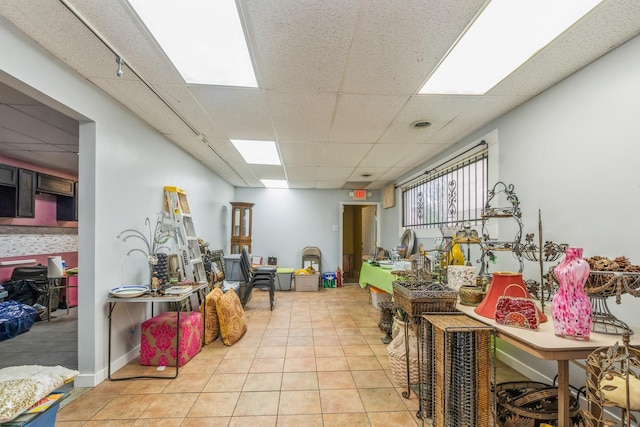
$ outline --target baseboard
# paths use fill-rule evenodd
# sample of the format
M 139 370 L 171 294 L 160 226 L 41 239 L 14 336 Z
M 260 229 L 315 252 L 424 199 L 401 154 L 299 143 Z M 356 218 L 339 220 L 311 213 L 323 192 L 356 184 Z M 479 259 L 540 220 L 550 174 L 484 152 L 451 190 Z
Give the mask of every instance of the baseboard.
M 77 376 L 74 381 L 74 387 L 94 387 L 106 380 L 108 380 L 108 373 L 107 366 L 94 374 L 81 374 Z M 111 362 L 111 371 L 112 375 L 117 371 L 139 356 L 140 352 L 140 346 L 138 345 L 127 353 Z

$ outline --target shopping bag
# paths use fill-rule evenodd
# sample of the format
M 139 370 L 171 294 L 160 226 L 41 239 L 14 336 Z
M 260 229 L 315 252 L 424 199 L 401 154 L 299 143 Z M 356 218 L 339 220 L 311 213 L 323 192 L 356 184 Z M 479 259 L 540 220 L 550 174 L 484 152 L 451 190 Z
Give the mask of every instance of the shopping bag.
M 538 330 L 539 320 L 538 313 L 534 301 L 529 297 L 525 288 L 519 284 L 510 284 L 505 289 L 502 296 L 499 297 L 496 304 L 495 319 L 497 323 L 504 325 L 534 330 Z M 523 292 L 524 298 L 504 295 L 510 287 L 517 287 Z

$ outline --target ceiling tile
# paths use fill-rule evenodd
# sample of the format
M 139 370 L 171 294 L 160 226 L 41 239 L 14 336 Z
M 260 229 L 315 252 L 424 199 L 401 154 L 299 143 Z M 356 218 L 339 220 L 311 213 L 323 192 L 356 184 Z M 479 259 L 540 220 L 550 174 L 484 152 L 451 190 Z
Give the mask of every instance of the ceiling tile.
M 361 15 L 351 48 L 343 90 L 348 93 L 371 94 L 393 94 L 412 95 L 418 91 L 429 74 L 444 54 L 460 35 L 485 0 L 461 0 L 453 2 L 445 2 L 437 0 L 364 0 Z
M 189 89 L 205 112 L 211 119 L 228 138 L 233 139 L 275 140 L 265 92 L 258 89 L 249 88 L 197 85 L 189 85 Z
M 328 143 L 321 142 L 307 143 L 302 143 L 286 141 L 280 141 L 277 143 L 283 161 L 285 165 L 298 166 L 317 166 L 323 157 Z
M 307 92 L 293 92 L 268 91 L 268 99 L 277 140 L 301 140 L 322 141 L 328 139 L 331 124 L 337 99 L 336 95 L 331 94 Z
M 332 143 L 327 144 L 325 153 L 323 157 L 315 160 L 322 166 L 338 166 L 355 167 L 361 164 L 362 160 L 372 148 L 374 144 L 351 144 Z
M 266 89 L 337 92 L 340 86 L 360 8 L 360 0 L 299 0 L 295 1 L 265 0 L 257 1 L 243 0 L 239 3 L 247 21 L 249 37 L 260 86 Z
M 342 94 L 339 98 L 330 135 L 331 142 L 353 142 L 372 143 L 377 141 L 408 100 L 409 96 L 387 96 Z

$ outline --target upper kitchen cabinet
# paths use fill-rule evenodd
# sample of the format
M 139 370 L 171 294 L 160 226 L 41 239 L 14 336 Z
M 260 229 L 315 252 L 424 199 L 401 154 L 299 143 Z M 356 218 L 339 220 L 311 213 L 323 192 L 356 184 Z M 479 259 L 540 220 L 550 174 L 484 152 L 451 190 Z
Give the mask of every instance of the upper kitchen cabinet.
M 70 197 L 74 197 L 75 193 L 75 188 L 74 181 L 67 179 L 49 175 L 40 173 L 37 173 L 37 180 L 36 191 L 51 194 Z
M 0 165 L 0 217 L 11 217 L 34 218 L 35 214 L 35 179 L 36 173 L 30 170 L 4 165 Z

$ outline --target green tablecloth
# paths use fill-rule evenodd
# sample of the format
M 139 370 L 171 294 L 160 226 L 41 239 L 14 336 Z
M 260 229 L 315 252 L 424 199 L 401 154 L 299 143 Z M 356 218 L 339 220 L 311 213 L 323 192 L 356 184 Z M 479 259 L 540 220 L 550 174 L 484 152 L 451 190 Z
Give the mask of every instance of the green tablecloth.
M 366 262 L 363 262 L 361 267 L 359 279 L 359 283 L 362 288 L 366 287 L 368 285 L 375 287 L 388 293 L 393 295 L 393 288 L 392 283 L 396 278 L 391 274 L 390 270 L 377 266 L 373 266 Z

